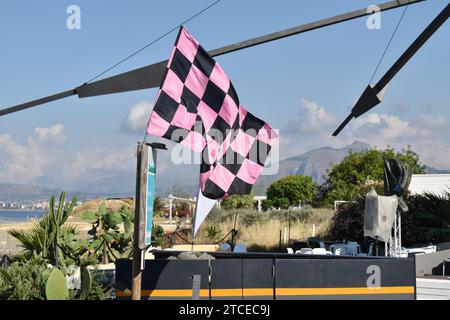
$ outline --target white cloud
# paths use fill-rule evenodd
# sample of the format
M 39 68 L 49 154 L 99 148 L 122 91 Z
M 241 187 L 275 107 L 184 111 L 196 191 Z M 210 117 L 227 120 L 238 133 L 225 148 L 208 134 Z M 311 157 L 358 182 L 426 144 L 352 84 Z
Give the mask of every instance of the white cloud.
M 414 118 L 408 117 L 402 117 L 385 113 L 371 113 L 352 120 L 337 138 L 331 137 L 331 133 L 336 129 L 337 125 L 336 117 L 314 102 L 302 99 L 301 111 L 296 119 L 288 121 L 286 125 L 287 130 L 282 130 L 281 145 L 282 157 L 297 155 L 305 151 L 327 146 L 339 148 L 357 141 L 363 142 L 375 147 L 382 148 L 389 146 L 400 150 L 410 145 L 421 157 L 424 164 L 444 169 L 450 168 L 450 141 L 448 137 L 450 133 L 450 127 L 447 117 L 440 115 L 420 114 Z
M 133 147 L 124 149 L 118 148 L 110 149 L 100 145 L 90 145 L 80 149 L 69 149 L 61 143 L 66 139 L 63 125 L 57 124 L 47 128 L 39 127 L 34 129 L 32 134 L 22 143 L 15 141 L 10 134 L 0 134 L 0 183 L 39 184 L 39 180 L 43 178 L 62 187 L 84 178 L 94 178 L 98 176 L 133 170 L 135 165 L 135 151 Z
M 123 121 L 121 125 L 121 131 L 129 134 L 140 133 L 144 133 L 146 129 L 147 124 L 150 114 L 153 109 L 154 104 L 147 101 L 143 101 L 130 108 L 128 113 L 126 117 Z
M 350 127 L 349 133 L 360 134 L 362 133 L 366 136 L 371 136 L 378 141 L 391 141 L 398 138 L 415 136 L 424 134 L 420 130 L 407 121 L 405 121 L 396 116 L 385 114 L 379 114 L 373 113 L 354 120 Z
M 298 114 L 298 118 L 294 120 L 289 121 L 287 128 L 288 132 L 307 133 L 312 133 L 324 130 L 326 128 L 336 124 L 336 119 L 334 115 L 328 112 L 321 106 L 316 103 L 310 101 L 306 99 L 301 99 L 300 109 Z
M 442 116 L 433 116 L 429 114 L 422 114 L 417 121 L 417 124 L 425 128 L 432 128 L 430 129 L 437 128 L 442 128 L 447 126 L 448 124 L 448 120 Z
M 56 145 L 60 145 L 65 140 L 64 128 L 61 124 L 57 124 L 49 128 L 36 128 L 33 135 L 28 138 L 26 144 L 21 144 L 15 141 L 10 135 L 6 134 L 0 135 L 0 153 L 2 160 L 0 164 L 0 182 L 31 183 L 38 177 L 43 176 L 55 161 Z
M 63 173 L 66 178 L 75 178 L 91 171 L 91 170 L 108 171 L 117 171 L 132 170 L 135 165 L 135 153 L 134 148 L 120 149 L 116 149 L 110 150 L 104 147 L 98 146 L 90 146 L 89 148 L 73 151 L 71 161 L 67 162 L 63 167 Z
M 34 129 L 34 132 L 37 138 L 41 141 L 54 141 L 59 143 L 63 143 L 65 141 L 66 137 L 66 136 L 63 131 L 64 131 L 64 127 L 62 124 L 58 123 L 49 128 L 46 128 L 38 127 Z

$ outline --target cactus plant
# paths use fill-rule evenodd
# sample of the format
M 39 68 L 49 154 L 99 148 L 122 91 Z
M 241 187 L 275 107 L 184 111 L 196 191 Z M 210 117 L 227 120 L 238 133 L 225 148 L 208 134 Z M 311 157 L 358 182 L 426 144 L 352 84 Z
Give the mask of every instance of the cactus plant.
M 62 271 L 56 268 L 52 270 L 52 271 L 47 282 L 46 287 L 46 294 L 47 300 L 67 300 L 69 297 L 69 288 L 68 290 L 66 279 Z
M 87 268 L 82 268 L 81 271 L 81 288 L 80 297 L 81 299 L 85 299 L 87 298 L 92 287 L 92 276 L 90 272 Z
M 43 216 L 34 224 L 32 228 L 28 230 L 16 229 L 9 230 L 8 233 L 19 241 L 26 251 L 26 255 L 29 259 L 36 254 L 41 256 L 49 261 L 53 265 L 60 268 L 61 258 L 65 258 L 63 253 L 60 252 L 60 246 L 73 242 L 76 232 L 76 228 L 67 224 L 66 223 L 76 204 L 77 200 L 76 195 L 70 203 L 65 201 L 66 194 L 62 191 L 58 206 L 56 207 L 54 195 L 51 197 L 50 202 L 48 215 Z
M 118 211 L 112 212 L 108 212 L 105 201 L 99 207 L 97 212 L 83 212 L 80 216 L 84 221 L 92 224 L 92 229 L 87 233 L 92 236 L 89 246 L 92 249 L 97 250 L 103 245 L 102 256 L 102 263 L 107 264 L 110 260 L 115 261 L 116 258 L 129 257 L 132 249 L 132 236 L 134 229 L 134 212 L 131 211 L 128 206 L 124 206 Z M 123 224 L 123 232 L 120 230 Z

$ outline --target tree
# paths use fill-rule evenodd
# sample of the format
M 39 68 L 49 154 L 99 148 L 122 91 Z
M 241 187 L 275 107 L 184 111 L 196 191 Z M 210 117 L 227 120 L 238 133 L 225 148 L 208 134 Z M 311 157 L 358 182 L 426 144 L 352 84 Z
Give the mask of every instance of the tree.
M 267 191 L 267 197 L 274 207 L 278 207 L 286 209 L 292 206 L 298 205 L 306 201 L 311 201 L 313 198 L 316 190 L 316 186 L 311 177 L 300 175 L 291 175 L 283 178 L 271 184 Z
M 404 198 L 409 208 L 408 212 L 402 214 L 402 243 L 406 246 L 425 246 L 431 243 L 440 243 L 450 241 L 450 191 L 439 195 L 428 193 L 417 195 L 409 195 Z M 361 243 L 365 240 L 363 231 L 364 221 L 365 201 L 364 197 L 359 197 L 355 203 L 349 203 L 339 207 L 337 212 L 333 219 L 333 223 L 328 236 L 328 240 L 338 240 L 349 239 Z
M 425 173 L 425 168 L 421 163 L 418 155 L 409 147 L 398 152 L 391 148 L 380 150 L 375 149 L 356 153 L 350 152 L 348 156 L 344 158 L 342 162 L 334 166 L 329 173 L 326 183 L 322 188 L 322 195 L 325 199 L 325 202 L 330 205 L 336 200 L 355 200 L 355 196 L 363 196 L 366 190 L 365 183 L 367 179 L 374 181 L 374 186 L 379 194 L 383 194 L 383 190 L 384 158 L 394 158 L 405 162 L 410 168 L 413 174 L 421 174 Z
M 165 208 L 165 204 L 163 200 L 158 196 L 154 198 L 154 205 L 153 209 L 154 211 L 154 215 L 158 217 L 162 217 L 164 214 Z
M 223 200 L 221 204 L 221 207 L 226 210 L 245 209 L 252 209 L 254 205 L 253 203 L 254 195 L 250 194 L 251 195 L 236 195 L 232 196 L 227 199 Z
M 450 190 L 441 194 L 427 193 L 416 195 L 410 195 L 405 198 L 409 208 L 409 211 L 402 215 L 402 237 L 405 244 L 410 245 L 426 245 L 430 243 L 438 243 L 450 241 Z

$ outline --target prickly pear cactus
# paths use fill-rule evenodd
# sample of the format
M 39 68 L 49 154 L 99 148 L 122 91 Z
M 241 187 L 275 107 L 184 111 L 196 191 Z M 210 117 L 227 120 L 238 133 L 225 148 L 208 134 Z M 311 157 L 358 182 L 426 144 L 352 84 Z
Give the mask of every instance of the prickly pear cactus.
M 52 271 L 47 282 L 46 287 L 46 296 L 47 300 L 67 300 L 69 296 L 69 291 L 67 285 L 66 279 L 64 275 L 61 270 L 55 268 Z
M 92 276 L 90 272 L 87 268 L 82 268 L 81 271 L 81 289 L 80 296 L 82 299 L 86 299 L 87 298 L 92 287 Z

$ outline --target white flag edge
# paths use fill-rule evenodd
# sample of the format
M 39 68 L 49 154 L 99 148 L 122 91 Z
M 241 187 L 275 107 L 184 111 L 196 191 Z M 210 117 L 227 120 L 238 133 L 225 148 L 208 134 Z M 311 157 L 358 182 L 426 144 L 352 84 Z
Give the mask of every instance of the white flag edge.
M 197 233 L 206 218 L 216 204 L 218 200 L 213 200 L 208 198 L 204 196 L 200 189 L 197 198 L 196 210 L 195 211 L 193 230 L 193 238 L 195 239 Z

